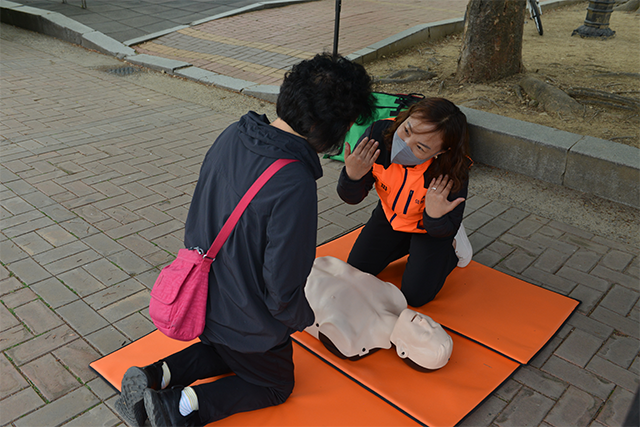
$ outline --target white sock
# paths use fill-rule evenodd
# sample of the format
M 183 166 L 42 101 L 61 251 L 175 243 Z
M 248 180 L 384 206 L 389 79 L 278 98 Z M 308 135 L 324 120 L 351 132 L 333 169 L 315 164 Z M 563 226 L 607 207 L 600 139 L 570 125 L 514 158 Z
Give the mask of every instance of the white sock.
M 161 389 L 165 389 L 169 384 L 170 383 L 171 375 L 170 371 L 166 362 L 163 362 L 162 366 L 163 374 L 161 382 Z
M 198 401 L 197 396 L 194 390 L 190 387 L 186 387 L 182 390 L 179 405 L 179 410 L 182 416 L 186 416 L 190 414 L 190 413 L 199 409 Z

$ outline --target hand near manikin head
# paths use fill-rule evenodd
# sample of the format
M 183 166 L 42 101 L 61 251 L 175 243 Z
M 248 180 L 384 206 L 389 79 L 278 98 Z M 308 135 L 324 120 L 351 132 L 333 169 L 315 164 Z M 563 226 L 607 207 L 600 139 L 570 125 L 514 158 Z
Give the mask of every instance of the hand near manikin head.
M 368 355 L 380 349 L 389 349 L 394 344 L 398 355 L 414 368 L 421 370 L 439 369 L 448 362 L 452 349 L 452 340 L 442 327 L 427 316 L 408 309 L 405 297 L 395 285 L 382 281 L 374 276 L 363 272 L 338 259 L 331 257 L 321 257 L 316 259 L 305 288 L 306 296 L 315 314 L 315 323 L 305 330 L 321 341 L 327 349 L 339 357 L 355 360 Z

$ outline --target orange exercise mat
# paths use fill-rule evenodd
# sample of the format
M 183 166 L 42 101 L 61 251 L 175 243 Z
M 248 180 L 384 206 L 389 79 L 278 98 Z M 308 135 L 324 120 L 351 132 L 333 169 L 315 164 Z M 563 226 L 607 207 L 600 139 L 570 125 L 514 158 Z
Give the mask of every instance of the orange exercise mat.
M 293 335 L 294 340 L 298 342 L 349 376 L 424 424 L 430 426 L 454 426 L 487 397 L 518 368 L 520 364 L 457 334 L 449 332 L 453 340 L 453 352 L 450 360 L 443 368 L 429 372 L 419 372 L 408 366 L 396 353 L 395 348 L 379 350 L 356 361 L 341 359 L 329 352 L 320 341 L 304 331 Z
M 283 405 L 237 414 L 209 425 L 215 426 L 392 426 L 415 426 L 420 424 L 402 412 L 360 386 L 294 342 L 295 388 L 289 399 Z M 119 391 L 122 377 L 130 366 L 145 366 L 182 349 L 191 344 L 168 338 L 157 330 L 144 337 L 90 364 L 92 368 Z
M 447 328 L 497 351 L 523 364 L 527 363 L 552 337 L 578 305 L 578 301 L 523 281 L 472 261 L 467 267 L 454 269 L 447 279 L 442 289 L 434 300 L 416 310 L 429 316 Z M 331 256 L 346 261 L 361 228 L 317 248 L 317 256 Z M 378 277 L 399 287 L 406 263 L 406 257 L 389 265 Z

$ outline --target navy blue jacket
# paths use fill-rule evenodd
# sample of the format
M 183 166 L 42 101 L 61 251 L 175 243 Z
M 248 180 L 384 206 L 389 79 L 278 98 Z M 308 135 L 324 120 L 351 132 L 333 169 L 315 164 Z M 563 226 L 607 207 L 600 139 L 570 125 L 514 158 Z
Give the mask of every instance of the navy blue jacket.
M 266 168 L 279 158 L 294 159 L 299 161 L 285 166 L 272 177 L 251 202 L 213 263 L 209 277 L 209 290 L 206 326 L 201 338 L 205 342 L 221 344 L 240 352 L 264 352 L 286 341 L 291 333 L 302 330 L 314 321 L 314 316 L 304 294 L 304 287 L 315 257 L 317 222 L 317 195 L 316 180 L 323 175 L 318 155 L 304 139 L 271 126 L 266 116 L 250 112 L 222 132 L 205 157 L 191 204 L 185 226 L 185 248 L 198 247 L 208 250 L 217 234 L 243 195 Z

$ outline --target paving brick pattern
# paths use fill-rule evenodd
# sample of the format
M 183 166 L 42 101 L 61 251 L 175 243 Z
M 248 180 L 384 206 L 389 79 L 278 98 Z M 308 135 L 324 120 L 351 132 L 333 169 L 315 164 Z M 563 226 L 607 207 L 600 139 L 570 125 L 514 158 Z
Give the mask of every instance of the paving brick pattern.
M 279 85 L 285 72 L 294 64 L 322 52 L 333 52 L 335 0 L 321 0 L 306 3 L 288 6 L 285 15 L 278 9 L 273 9 L 247 13 L 186 28 L 165 36 L 134 46 L 138 52 L 189 62 L 195 66 L 214 72 L 262 84 Z M 342 3 L 338 46 L 340 52 L 346 55 L 357 51 L 417 25 L 460 17 L 466 8 L 467 0 L 436 1 L 432 0 L 417 0 L 388 3 L 369 0 L 352 0 Z M 388 13 L 391 6 L 394 10 L 393 14 Z
M 87 9 L 82 9 L 80 0 L 53 1 L 49 0 L 21 0 L 17 2 L 33 7 L 58 12 L 107 35 L 121 42 L 160 31 L 164 31 L 182 25 L 187 25 L 192 22 L 203 19 L 256 3 L 255 0 L 107 0 L 87 0 Z
M 0 146 L 2 153 L 0 168 L 0 366 L 0 425 L 20 426 L 122 424 L 113 409 L 115 392 L 86 367 L 89 362 L 139 338 L 153 329 L 147 313 L 149 290 L 160 268 L 168 263 L 181 245 L 185 214 L 203 156 L 217 134 L 236 118 L 141 87 L 125 79 L 67 61 L 55 55 L 6 38 L 2 40 Z M 582 303 L 557 334 L 527 366 L 523 366 L 460 424 L 472 426 L 573 425 L 620 426 L 638 386 L 640 362 L 638 249 L 473 193 L 473 185 L 466 209 L 465 223 L 479 262 L 539 286 L 580 299 Z M 372 194 L 358 206 L 347 206 L 336 196 L 335 185 L 342 164 L 323 159 L 324 176 L 318 183 L 319 216 L 318 243 L 327 241 L 365 222 L 377 199 Z

